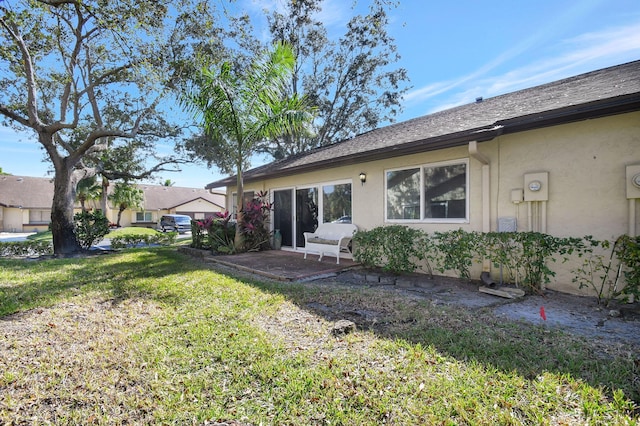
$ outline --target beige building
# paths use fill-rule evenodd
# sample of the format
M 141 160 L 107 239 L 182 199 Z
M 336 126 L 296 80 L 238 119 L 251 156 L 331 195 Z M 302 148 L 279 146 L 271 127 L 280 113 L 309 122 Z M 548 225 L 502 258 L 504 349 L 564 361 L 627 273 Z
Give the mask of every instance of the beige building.
M 49 227 L 54 187 L 52 179 L 9 175 L 1 175 L 0 180 L 0 232 L 35 232 L 45 230 Z M 157 227 L 160 217 L 164 214 L 184 214 L 196 219 L 201 219 L 225 210 L 225 193 L 220 191 L 210 191 L 200 188 L 171 187 L 146 184 L 135 185 L 144 192 L 144 209 L 139 211 L 130 209 L 122 212 L 120 226 L 132 226 Z M 113 224 L 117 221 L 117 207 L 110 204 L 106 215 Z M 99 207 L 99 201 L 88 201 L 87 207 L 94 209 Z M 78 202 L 75 207 L 77 212 L 82 211 Z
M 422 229 L 430 233 L 460 228 L 469 231 L 536 231 L 562 237 L 591 235 L 599 239 L 613 239 L 623 234 L 635 235 L 639 232 L 640 166 L 640 61 L 636 61 L 472 103 L 371 131 L 342 142 L 244 172 L 245 191 L 268 191 L 276 205 L 271 226 L 281 231 L 283 249 L 300 250 L 304 244 L 303 232 L 313 230 L 318 223 L 350 220 L 362 230 L 390 224 L 401 224 Z M 562 291 L 579 292 L 568 276 L 568 266 L 558 264 L 553 267 L 559 273 L 549 287 Z M 235 176 L 209 184 L 207 188 L 227 187 L 227 198 L 231 203 L 235 189 Z M 482 270 L 480 266 L 475 272 L 477 278 Z

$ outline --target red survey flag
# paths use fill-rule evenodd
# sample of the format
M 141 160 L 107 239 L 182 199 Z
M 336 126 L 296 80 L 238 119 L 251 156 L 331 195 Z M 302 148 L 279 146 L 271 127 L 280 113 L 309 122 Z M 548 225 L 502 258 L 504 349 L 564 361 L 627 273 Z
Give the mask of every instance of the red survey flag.
M 541 306 L 540 309 L 540 315 L 543 320 L 546 321 L 547 317 L 546 319 L 546 314 L 543 306 Z

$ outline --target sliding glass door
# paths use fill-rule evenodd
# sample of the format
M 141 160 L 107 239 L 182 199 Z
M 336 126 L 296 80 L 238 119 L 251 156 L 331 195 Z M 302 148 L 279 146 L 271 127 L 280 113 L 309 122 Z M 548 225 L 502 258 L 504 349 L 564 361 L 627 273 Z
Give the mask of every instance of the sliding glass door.
M 297 188 L 273 190 L 273 230 L 279 230 L 282 237 L 282 247 L 304 247 L 304 232 L 314 232 L 320 223 L 352 223 L 352 186 L 350 182 L 322 184 L 304 188 Z
M 293 247 L 293 189 L 288 189 L 286 190 L 277 190 L 273 192 L 274 212 L 274 231 L 279 230 L 282 237 L 282 246 L 287 247 Z
M 295 222 L 296 226 L 296 247 L 304 247 L 305 242 L 303 232 L 313 232 L 317 228 L 318 222 L 318 190 L 315 186 L 310 188 L 298 189 L 296 191 L 296 218 Z

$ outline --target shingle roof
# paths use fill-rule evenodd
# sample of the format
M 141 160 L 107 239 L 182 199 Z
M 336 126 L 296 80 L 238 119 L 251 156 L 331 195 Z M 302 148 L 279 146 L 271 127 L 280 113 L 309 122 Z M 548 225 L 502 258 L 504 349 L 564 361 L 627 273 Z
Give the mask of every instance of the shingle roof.
M 54 190 L 53 180 L 49 178 L 30 177 L 7 175 L 2 175 L 0 178 L 0 206 L 15 208 L 46 209 L 51 209 Z
M 52 178 L 27 177 L 23 176 L 3 175 L 0 178 L 0 206 L 7 207 L 19 207 L 35 209 L 50 209 L 52 205 L 54 186 Z M 170 187 L 147 184 L 138 184 L 138 188 L 143 190 L 145 195 L 145 210 L 169 210 L 196 200 L 202 199 L 223 209 L 225 208 L 225 194 L 221 192 L 211 192 L 202 188 Z
M 640 60 L 595 71 L 550 83 L 490 98 L 373 130 L 344 141 L 246 171 L 243 176 L 246 182 L 271 177 L 290 175 L 307 170 L 324 168 L 438 149 L 465 144 L 472 140 L 485 141 L 504 134 L 640 109 Z M 235 176 L 207 184 L 206 189 L 235 184 Z
M 145 206 L 145 210 L 172 209 L 198 199 L 202 199 L 215 205 L 223 209 L 225 208 L 225 195 L 221 192 L 212 193 L 202 188 L 191 188 L 168 186 L 148 185 L 140 184 L 136 186 L 144 192 Z

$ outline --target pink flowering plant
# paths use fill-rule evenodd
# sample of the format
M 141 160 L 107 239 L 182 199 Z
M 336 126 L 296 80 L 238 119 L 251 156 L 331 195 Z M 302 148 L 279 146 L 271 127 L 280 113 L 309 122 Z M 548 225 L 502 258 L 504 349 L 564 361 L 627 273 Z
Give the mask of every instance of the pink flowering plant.
M 243 212 L 243 219 L 240 225 L 240 229 L 244 236 L 244 251 L 254 251 L 267 250 L 271 248 L 270 242 L 271 238 L 271 234 L 269 230 L 269 225 L 270 213 L 273 208 L 273 204 L 268 201 L 268 192 L 265 191 L 256 193 L 256 197 L 244 205 Z
M 234 240 L 236 223 L 232 220 L 233 216 L 229 211 L 217 212 L 205 219 L 192 221 L 192 247 L 200 249 L 209 249 L 216 253 L 230 254 L 235 253 Z M 268 202 L 268 192 L 259 192 L 254 199 L 245 204 L 243 211 L 243 219 L 239 226 L 244 236 L 244 242 L 243 251 L 256 251 L 270 249 L 271 234 L 268 225 L 272 204 Z
M 192 221 L 192 247 L 200 249 L 208 249 L 218 253 L 229 253 L 233 252 L 233 242 L 235 230 L 235 225 L 231 220 L 231 213 L 226 212 L 216 212 L 213 215 L 202 220 L 196 220 Z

